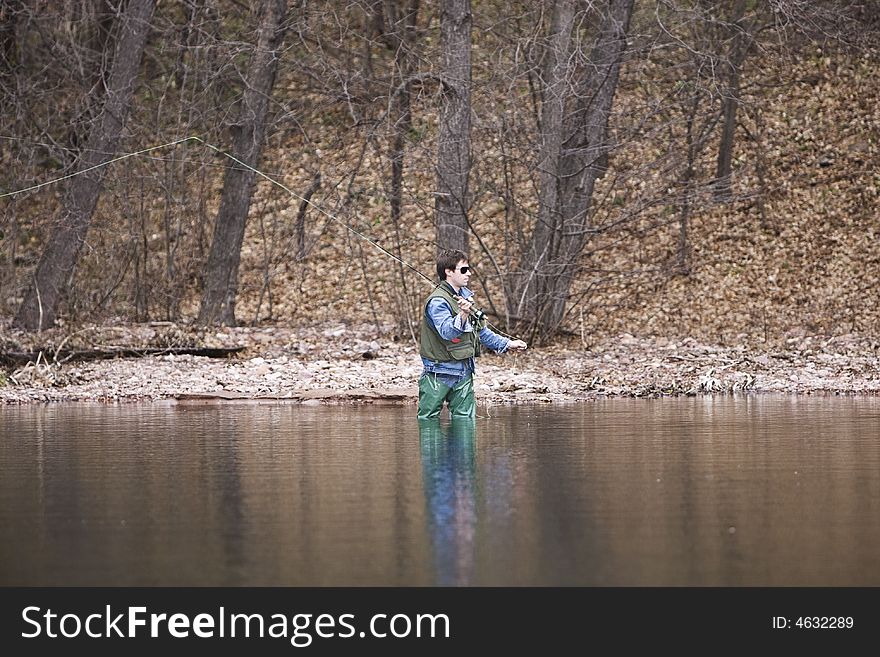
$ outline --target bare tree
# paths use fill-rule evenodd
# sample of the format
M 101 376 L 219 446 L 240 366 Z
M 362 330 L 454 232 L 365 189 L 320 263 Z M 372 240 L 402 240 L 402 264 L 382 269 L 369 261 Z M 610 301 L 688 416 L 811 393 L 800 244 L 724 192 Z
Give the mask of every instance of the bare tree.
M 63 207 L 56 219 L 51 235 L 14 321 L 16 326 L 29 330 L 39 330 L 54 325 L 66 284 L 74 270 L 102 189 L 106 167 L 97 167 L 116 151 L 125 120 L 129 112 L 133 93 L 155 6 L 155 0 L 130 0 L 119 20 L 119 34 L 101 111 L 91 129 L 77 167 L 83 174 L 75 177 L 69 185 Z
M 521 318 L 535 334 L 538 330 L 553 331 L 562 320 L 571 283 L 577 271 L 578 259 L 590 235 L 589 208 L 595 183 L 605 170 L 610 144 L 607 138 L 608 123 L 619 76 L 620 67 L 626 48 L 626 37 L 634 2 L 630 0 L 610 0 L 604 13 L 587 66 L 581 69 L 572 68 L 579 58 L 572 48 L 572 37 L 578 13 L 574 0 L 556 2 L 550 30 L 549 47 L 544 72 L 540 130 L 541 150 L 538 162 L 540 186 L 538 216 L 528 245 L 515 276 L 512 316 Z
M 471 28 L 472 20 L 470 0 L 443 0 L 441 4 L 440 25 L 442 48 L 442 81 L 443 91 L 438 142 L 437 165 L 437 187 L 435 204 L 437 248 L 453 248 L 468 254 L 468 184 L 470 169 L 470 122 L 471 50 Z
M 725 42 L 729 45 L 721 66 L 722 90 L 722 128 L 718 151 L 714 187 L 716 200 L 727 200 L 731 198 L 731 183 L 734 143 L 737 124 L 737 114 L 740 103 L 740 81 L 744 63 L 753 45 L 756 33 L 760 29 L 758 16 L 746 17 L 746 0 L 736 0 L 729 19 L 722 28 Z
M 279 53 L 287 24 L 287 0 L 261 0 L 259 8 L 259 23 L 256 47 L 249 64 L 238 122 L 231 126 L 233 137 L 232 155 L 246 166 L 234 165 L 228 169 L 224 180 L 223 191 L 204 279 L 205 287 L 198 318 L 199 324 L 216 324 L 235 325 L 235 307 L 238 285 L 238 273 L 247 218 L 252 196 L 255 174 L 253 170 L 258 164 L 265 134 L 269 100 L 278 68 Z
M 399 226 L 400 220 L 406 143 L 408 133 L 412 126 L 412 79 L 414 64 L 414 45 L 420 0 L 405 0 L 399 3 L 395 0 L 385 0 L 384 5 L 378 5 L 377 9 L 383 25 L 381 37 L 387 48 L 394 52 L 393 83 L 390 92 L 391 109 L 390 118 L 393 123 L 393 136 L 390 156 L 392 168 L 391 175 L 391 219 L 395 226 Z

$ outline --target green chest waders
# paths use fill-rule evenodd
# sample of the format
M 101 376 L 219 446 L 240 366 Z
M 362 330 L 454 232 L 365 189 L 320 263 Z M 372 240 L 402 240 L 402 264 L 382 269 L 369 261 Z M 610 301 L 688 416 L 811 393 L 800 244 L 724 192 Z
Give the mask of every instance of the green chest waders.
M 451 418 L 474 418 L 476 414 L 476 408 L 472 374 L 452 388 L 441 383 L 434 374 L 428 373 L 420 378 L 419 385 L 418 419 L 427 419 L 439 417 L 444 402 L 448 403 Z

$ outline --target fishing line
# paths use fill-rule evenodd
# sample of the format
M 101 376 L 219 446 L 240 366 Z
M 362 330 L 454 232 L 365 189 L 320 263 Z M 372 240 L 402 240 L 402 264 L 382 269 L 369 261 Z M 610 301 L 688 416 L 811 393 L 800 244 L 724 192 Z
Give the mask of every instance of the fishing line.
M 198 139 L 197 137 L 189 137 L 177 140 L 131 153 L 128 153 L 101 163 L 86 168 L 45 182 L 17 190 L 0 194 L 0 198 L 3 198 L 36 190 L 89 172 L 129 158 L 145 154 L 155 150 L 177 145 L 191 140 Z M 3 138 L 10 139 L 8 136 Z
M 293 197 L 306 203 L 311 207 L 348 230 L 400 264 L 406 267 L 418 275 L 432 286 L 432 291 L 440 286 L 442 282 L 436 283 L 416 268 L 383 247 L 329 212 L 298 194 L 282 183 L 239 159 L 227 152 L 197 136 L 190 136 L 122 155 L 84 169 L 28 187 L 0 194 L 0 199 L 37 190 L 50 185 L 56 184 L 111 164 L 161 149 L 175 146 L 192 141 L 198 142 L 215 152 L 229 159 L 254 173 L 283 190 Z M 485 325 L 490 326 L 503 336 L 512 339 L 513 337 L 503 332 L 487 320 Z M 19 139 L 14 137 L 0 136 L 4 139 Z M 479 309 L 477 312 L 484 315 Z

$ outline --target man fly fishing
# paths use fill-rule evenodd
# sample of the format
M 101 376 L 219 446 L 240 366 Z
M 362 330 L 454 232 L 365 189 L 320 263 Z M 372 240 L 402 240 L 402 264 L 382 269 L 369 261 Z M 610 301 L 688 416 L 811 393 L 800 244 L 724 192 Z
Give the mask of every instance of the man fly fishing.
M 524 350 L 527 346 L 523 340 L 505 338 L 489 329 L 482 312 L 474 308 L 472 291 L 467 287 L 472 272 L 466 254 L 457 250 L 447 250 L 439 253 L 436 269 L 440 282 L 426 300 L 420 331 L 420 353 L 424 367 L 419 383 L 418 419 L 437 418 L 446 402 L 452 417 L 476 417 L 476 408 L 473 384 L 475 358 L 479 355 L 481 344 L 498 353 L 503 353 L 509 350 Z

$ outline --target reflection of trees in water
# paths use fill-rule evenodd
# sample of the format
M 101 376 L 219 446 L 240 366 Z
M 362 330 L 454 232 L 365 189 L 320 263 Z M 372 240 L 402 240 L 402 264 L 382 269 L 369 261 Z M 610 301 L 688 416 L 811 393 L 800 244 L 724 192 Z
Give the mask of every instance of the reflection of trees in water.
M 420 446 L 429 529 L 433 548 L 437 585 L 470 585 L 473 576 L 474 564 L 474 543 L 476 520 L 475 479 L 475 425 L 472 419 L 454 419 L 447 425 L 442 425 L 438 419 L 420 421 Z

